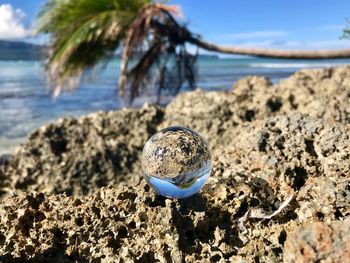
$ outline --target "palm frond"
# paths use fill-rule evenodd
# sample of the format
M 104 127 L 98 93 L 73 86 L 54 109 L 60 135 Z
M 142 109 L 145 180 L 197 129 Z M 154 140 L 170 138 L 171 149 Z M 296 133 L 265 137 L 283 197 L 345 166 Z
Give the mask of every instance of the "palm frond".
M 176 6 L 168 6 L 158 3 L 152 3 L 148 0 L 49 0 L 40 13 L 38 23 L 38 32 L 49 33 L 51 37 L 50 51 L 47 63 L 48 78 L 53 85 L 56 96 L 63 89 L 69 89 L 77 87 L 84 70 L 95 65 L 103 59 L 113 56 L 118 48 L 122 46 L 122 54 L 120 67 L 119 90 L 121 97 L 125 97 L 126 91 L 128 86 L 131 101 L 140 94 L 144 86 L 155 82 L 151 79 L 159 75 L 158 88 L 159 98 L 162 91 L 168 88 L 178 91 L 186 79 L 192 88 L 194 81 L 193 66 L 188 58 L 190 57 L 185 48 L 186 38 L 192 34 L 184 27 L 180 26 L 173 15 L 181 16 L 181 10 Z M 168 80 L 173 74 L 169 67 L 176 67 L 178 81 L 175 89 Z M 134 63 L 132 67 L 128 67 L 131 59 Z M 173 58 L 172 63 L 168 63 L 169 57 Z M 160 74 L 153 74 L 156 70 Z
M 142 46 L 145 39 L 149 34 L 152 20 L 155 18 L 160 19 L 164 19 L 165 16 L 169 16 L 171 12 L 177 15 L 181 15 L 181 10 L 175 6 L 167 6 L 160 4 L 149 4 L 143 8 L 140 12 L 139 16 L 132 22 L 126 34 L 124 42 L 124 46 L 121 59 L 120 71 L 119 84 L 119 88 L 120 96 L 123 97 L 125 96 L 125 92 L 128 76 L 128 64 L 129 60 L 133 57 L 133 50 L 138 47 Z M 149 67 L 143 67 L 144 71 Z M 137 88 L 133 84 L 132 87 Z M 133 91 L 132 94 L 136 94 Z M 133 97 L 130 98 L 133 99 Z
M 47 65 L 49 80 L 53 83 L 57 93 L 61 88 L 71 88 L 76 87 L 77 81 L 80 77 L 85 69 L 93 66 L 103 59 L 113 54 L 120 45 L 124 38 L 125 32 L 142 7 L 150 1 L 144 0 L 119 1 L 101 0 L 96 1 L 84 0 L 72 0 L 68 1 L 50 0 L 43 8 L 39 15 L 38 26 L 38 32 L 49 33 L 51 36 L 51 48 Z
M 186 27 L 181 27 L 172 15 L 181 16 L 181 10 L 176 6 L 166 6 L 159 4 L 151 4 L 144 7 L 139 16 L 134 20 L 126 34 L 121 62 L 121 71 L 119 81 L 119 89 L 121 97 L 124 97 L 129 83 L 130 97 L 131 102 L 143 90 L 145 85 L 156 85 L 158 93 L 158 99 L 160 99 L 162 91 L 167 89 L 178 91 L 186 79 L 192 89 L 194 86 L 194 68 L 189 66 L 189 60 L 185 58 L 190 56 L 185 49 L 186 37 L 190 34 Z M 173 63 L 168 63 L 171 56 L 173 61 L 180 61 L 180 63 L 175 63 L 176 71 L 185 74 L 178 74 L 176 81 L 179 84 L 174 87 L 173 82 L 168 81 L 173 77 L 172 71 L 168 69 Z M 141 58 L 135 66 L 130 69 L 128 67 L 129 60 L 133 59 L 135 51 L 140 51 L 141 48 Z M 156 84 L 152 79 L 156 76 L 159 78 Z M 142 53 L 142 47 L 146 50 Z M 192 80 L 189 76 L 193 76 Z

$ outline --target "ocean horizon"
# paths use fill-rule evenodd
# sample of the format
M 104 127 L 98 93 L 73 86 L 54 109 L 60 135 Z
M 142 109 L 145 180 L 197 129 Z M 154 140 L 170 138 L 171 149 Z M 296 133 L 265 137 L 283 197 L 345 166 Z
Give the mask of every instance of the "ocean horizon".
M 79 88 L 75 91 L 62 93 L 59 97 L 54 100 L 46 83 L 43 62 L 39 61 L 0 61 L 0 155 L 12 153 L 15 148 L 25 141 L 29 134 L 43 125 L 57 120 L 63 117 L 72 116 L 76 117 L 102 110 L 117 110 L 128 105 L 119 98 L 117 84 L 119 72 L 119 60 L 115 59 L 93 77 L 92 73 L 85 76 Z M 253 75 L 266 76 L 274 83 L 288 77 L 302 68 L 320 68 L 350 64 L 350 59 L 314 60 L 295 60 L 252 58 L 221 58 L 210 57 L 198 59 L 198 76 L 197 87 L 206 90 L 214 91 L 225 90 L 231 90 L 235 82 L 242 77 Z M 145 94 L 135 100 L 132 106 L 137 108 L 148 102 L 155 102 L 155 96 Z M 167 94 L 165 101 L 170 101 L 174 97 Z M 185 87 L 180 91 L 182 92 L 190 90 Z

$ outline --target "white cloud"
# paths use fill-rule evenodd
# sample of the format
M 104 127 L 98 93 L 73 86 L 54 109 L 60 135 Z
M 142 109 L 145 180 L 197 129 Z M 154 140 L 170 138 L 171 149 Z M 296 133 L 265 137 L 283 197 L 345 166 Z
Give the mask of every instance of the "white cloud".
M 264 31 L 246 32 L 236 33 L 219 35 L 218 38 L 224 40 L 242 40 L 261 39 L 267 38 L 284 37 L 288 35 L 289 34 L 285 31 L 281 30 L 273 30 L 271 31 Z
M 25 14 L 22 10 L 18 9 L 14 9 L 10 4 L 2 4 L 4 5 L 0 5 L 0 39 L 10 39 L 21 38 L 25 37 L 29 35 L 30 31 L 24 27 L 23 21 Z

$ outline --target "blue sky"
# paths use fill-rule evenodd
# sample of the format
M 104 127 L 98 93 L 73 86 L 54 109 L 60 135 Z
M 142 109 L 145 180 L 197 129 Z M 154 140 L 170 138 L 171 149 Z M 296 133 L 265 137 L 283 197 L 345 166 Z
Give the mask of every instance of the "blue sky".
M 350 40 L 338 40 L 346 23 L 346 17 L 350 17 L 350 0 L 327 1 L 313 0 L 302 1 L 298 0 L 287 0 L 283 1 L 271 0 L 260 1 L 244 0 L 204 0 L 174 0 L 169 3 L 182 6 L 185 16 L 184 20 L 194 32 L 201 34 L 204 39 L 220 44 L 233 45 L 255 46 L 288 49 L 307 49 L 344 48 L 350 46 Z M 34 17 L 45 0 L 0 0 L 0 39 L 13 38 L 22 38 L 32 29 Z M 12 11 L 11 16 L 7 16 L 7 21 L 2 14 L 7 14 Z M 16 21 L 11 23 L 11 19 Z M 15 35 L 17 29 L 19 33 Z

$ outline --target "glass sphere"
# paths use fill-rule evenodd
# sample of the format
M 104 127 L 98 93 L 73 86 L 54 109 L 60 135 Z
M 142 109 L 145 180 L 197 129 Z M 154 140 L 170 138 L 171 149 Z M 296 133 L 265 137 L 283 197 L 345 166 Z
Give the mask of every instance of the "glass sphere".
M 143 173 L 149 185 L 160 195 L 171 198 L 186 198 L 198 192 L 206 182 L 211 173 L 212 164 L 211 159 L 211 155 L 206 142 L 199 134 L 188 128 L 175 126 L 163 129 L 156 133 L 148 140 L 143 149 L 141 160 Z

